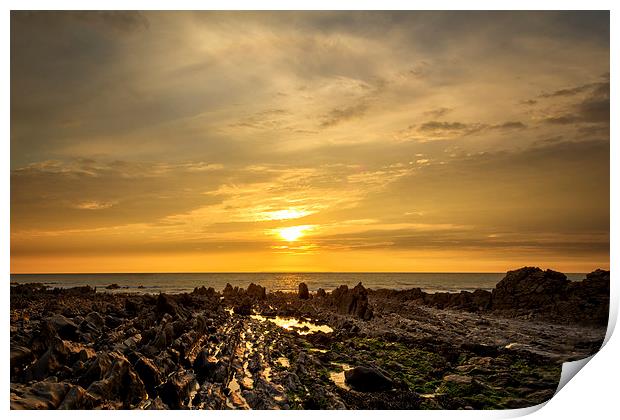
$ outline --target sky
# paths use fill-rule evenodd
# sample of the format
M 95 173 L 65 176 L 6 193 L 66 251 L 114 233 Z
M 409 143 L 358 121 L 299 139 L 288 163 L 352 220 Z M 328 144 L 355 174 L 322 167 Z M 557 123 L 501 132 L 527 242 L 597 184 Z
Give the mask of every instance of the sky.
M 609 267 L 610 182 L 609 12 L 15 12 L 11 13 L 11 269 L 12 273 L 81 272 L 405 271 L 430 272 L 503 272 L 526 265 L 580 273 Z

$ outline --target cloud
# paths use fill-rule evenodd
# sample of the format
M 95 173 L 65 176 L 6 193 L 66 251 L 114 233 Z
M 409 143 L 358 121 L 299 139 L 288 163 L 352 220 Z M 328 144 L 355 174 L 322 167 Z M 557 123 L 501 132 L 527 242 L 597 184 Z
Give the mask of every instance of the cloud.
M 522 129 L 527 128 L 525 124 L 519 121 L 510 121 L 498 124 L 474 123 L 453 122 L 439 121 L 428 121 L 417 127 L 417 131 L 421 134 L 439 138 L 466 136 L 479 133 L 490 130 L 501 130 Z
M 516 129 L 523 129 L 527 127 L 525 124 L 519 121 L 509 121 L 503 123 L 489 126 L 489 129 L 495 130 Z
M 431 110 L 424 112 L 424 115 L 429 116 L 433 118 L 439 118 L 444 116 L 452 111 L 453 111 L 453 109 L 446 107 L 439 107 L 439 108 Z
M 342 108 L 336 108 L 332 109 L 329 113 L 325 115 L 320 125 L 325 128 L 336 125 L 342 122 L 350 120 L 355 118 L 359 118 L 366 114 L 370 106 L 365 102 L 360 103 Z
M 109 162 L 86 159 L 77 159 L 66 162 L 46 161 L 11 170 L 11 231 L 73 229 L 116 226 L 134 223 L 149 223 L 170 215 L 184 212 L 221 201 L 223 197 L 205 195 L 201 193 L 215 188 L 232 174 L 216 167 L 211 168 L 203 163 L 189 164 L 148 163 L 115 161 Z
M 598 88 L 602 83 L 589 83 L 583 85 L 557 90 L 552 92 L 544 93 L 539 96 L 542 98 L 549 98 L 567 96 L 572 96 L 593 90 L 594 88 Z
M 109 208 L 118 203 L 114 202 L 110 202 L 90 201 L 84 201 L 75 205 L 75 209 L 76 208 L 84 210 L 99 210 Z
M 552 124 L 558 124 L 562 125 L 567 124 L 594 123 L 609 124 L 610 118 L 610 113 L 609 82 L 604 83 L 597 83 L 595 89 L 588 88 L 589 94 L 585 97 L 577 102 L 570 105 L 568 109 L 556 115 L 550 116 L 543 119 L 544 122 Z

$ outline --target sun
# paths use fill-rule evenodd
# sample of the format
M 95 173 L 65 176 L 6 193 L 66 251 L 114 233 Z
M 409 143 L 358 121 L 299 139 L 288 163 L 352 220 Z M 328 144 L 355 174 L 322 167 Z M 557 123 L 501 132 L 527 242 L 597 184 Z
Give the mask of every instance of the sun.
M 304 235 L 304 231 L 308 229 L 308 226 L 291 226 L 293 227 L 281 228 L 277 230 L 280 237 L 285 240 L 291 242 L 295 241 Z

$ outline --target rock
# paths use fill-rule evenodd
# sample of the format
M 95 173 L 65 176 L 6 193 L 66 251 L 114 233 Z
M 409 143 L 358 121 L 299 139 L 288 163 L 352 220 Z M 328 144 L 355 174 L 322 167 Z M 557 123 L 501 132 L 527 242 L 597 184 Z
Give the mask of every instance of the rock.
M 60 314 L 56 314 L 49 317 L 45 320 L 50 323 L 58 333 L 61 338 L 70 339 L 76 339 L 78 335 L 77 333 L 78 327 L 73 321 Z
M 562 314 L 563 318 L 567 321 L 603 326 L 607 325 L 609 314 L 610 284 L 610 272 L 605 270 L 598 269 L 586 275 L 586 279 L 579 282 L 571 282 L 567 288 L 566 297 L 566 302 L 559 302 L 557 311 Z
M 140 355 L 137 360 L 134 364 L 134 368 L 136 372 L 139 376 L 144 384 L 146 390 L 149 395 L 155 395 L 155 391 L 156 387 L 160 385 L 162 381 L 160 372 L 157 366 L 149 359 L 144 356 Z
M 303 300 L 309 299 L 309 293 L 307 285 L 303 282 L 301 282 L 298 287 L 298 297 Z
M 212 287 L 207 288 L 204 286 L 200 286 L 202 287 L 195 287 L 192 293 L 197 295 L 213 297 L 217 296 L 217 291 Z
M 227 283 L 224 289 L 223 290 L 223 295 L 224 299 L 228 300 L 233 299 L 236 295 L 235 290 L 230 283 Z
M 247 297 L 243 297 L 240 303 L 236 304 L 233 308 L 234 313 L 241 315 L 245 315 L 247 316 L 252 314 L 252 304 L 251 300 Z
M 518 270 L 510 271 L 507 274 L 497 285 L 492 293 L 492 309 L 536 309 L 554 302 L 556 300 L 560 300 L 563 296 L 569 283 L 564 274 L 550 270 L 544 271 L 536 267 L 525 267 Z
M 157 299 L 156 304 L 156 312 L 161 315 L 167 313 L 174 317 L 177 313 L 178 306 L 174 300 L 166 294 L 160 293 Z
M 25 365 L 35 361 L 35 357 L 31 350 L 25 347 L 17 345 L 11 344 L 10 353 L 10 364 L 11 370 L 18 369 Z
M 443 378 L 445 382 L 458 384 L 461 385 L 467 385 L 472 383 L 473 382 L 473 378 L 469 376 L 463 375 L 453 374 L 449 374 L 451 375 L 447 375 Z
M 79 344 L 63 340 L 58 337 L 54 337 L 51 341 L 48 349 L 30 368 L 29 372 L 34 379 L 41 379 L 58 371 L 65 371 L 70 366 L 79 360 L 84 361 L 94 357 L 94 350 Z
M 209 354 L 208 349 L 204 348 L 198 355 L 194 361 L 193 368 L 198 378 L 211 378 L 214 376 L 217 366 L 217 359 Z
M 266 291 L 265 287 L 251 283 L 248 287 L 246 293 L 246 295 L 252 298 L 263 300 L 266 298 Z
M 68 383 L 47 381 L 36 382 L 28 389 L 18 390 L 19 394 L 11 388 L 10 409 L 24 409 L 28 410 L 39 409 L 55 409 L 59 406 L 72 386 Z
M 339 313 L 344 314 L 350 314 L 365 320 L 370 320 L 373 316 L 373 312 L 368 302 L 368 293 L 361 282 L 351 290 L 345 285 L 340 286 L 331 293 L 330 297 L 332 304 Z
M 134 371 L 129 362 L 124 356 L 116 352 L 110 352 L 108 355 L 112 362 L 112 364 L 103 378 L 94 382 L 88 387 L 87 391 L 102 400 L 122 401 L 124 407 L 131 408 L 147 397 L 144 384 L 136 372 Z
M 189 401 L 192 392 L 198 389 L 198 385 L 194 374 L 190 372 L 181 370 L 182 371 L 175 372 L 160 388 L 158 393 L 161 399 L 166 405 L 172 409 L 179 409 L 186 405 Z
M 90 409 L 94 407 L 99 401 L 96 397 L 86 391 L 86 390 L 79 386 L 73 386 L 67 393 L 61 404 L 58 407 L 58 409 L 66 409 L 70 410 L 79 409 Z
M 393 381 L 378 370 L 367 367 L 359 366 L 352 369 L 345 371 L 345 382 L 352 388 L 357 391 L 370 392 L 383 391 L 392 389 L 393 385 Z
M 105 289 L 112 290 L 116 289 L 120 289 L 120 286 L 118 284 L 114 283 L 112 284 L 111 284 L 105 287 Z
M 149 399 L 143 404 L 142 409 L 147 410 L 168 410 L 169 408 L 168 406 L 163 403 L 159 397 L 158 397 L 154 399 Z
M 87 321 L 94 326 L 99 329 L 102 329 L 105 325 L 105 319 L 97 312 L 90 312 L 90 313 L 86 315 L 85 320 Z
M 316 293 L 316 297 L 319 298 L 325 298 L 327 296 L 326 292 L 323 288 L 319 288 Z

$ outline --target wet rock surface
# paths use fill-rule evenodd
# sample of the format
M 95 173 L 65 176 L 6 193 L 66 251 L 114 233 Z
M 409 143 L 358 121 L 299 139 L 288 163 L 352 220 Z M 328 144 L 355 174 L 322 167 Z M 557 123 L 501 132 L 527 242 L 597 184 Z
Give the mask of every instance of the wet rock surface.
M 494 292 L 461 294 L 428 294 L 416 289 L 401 291 L 369 290 L 360 284 L 351 289 L 343 285 L 331 292 L 299 293 L 268 292 L 257 284 L 245 289 L 229 285 L 221 292 L 201 286 L 189 294 L 136 295 L 121 293 L 97 293 L 89 287 L 60 290 L 38 285 L 19 285 L 11 287 L 11 409 L 437 409 L 526 407 L 546 401 L 556 390 L 562 362 L 582 358 L 597 351 L 604 337 L 609 295 L 609 272 L 597 270 L 581 282 L 569 282 L 559 273 L 527 268 L 508 273 Z

